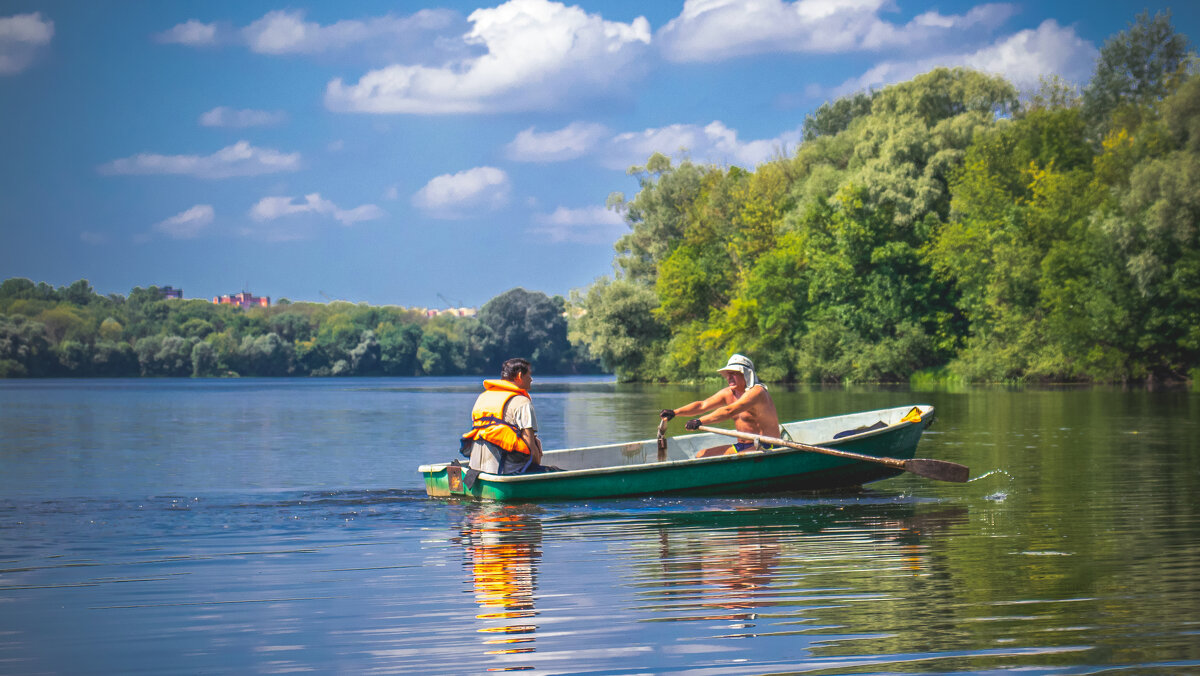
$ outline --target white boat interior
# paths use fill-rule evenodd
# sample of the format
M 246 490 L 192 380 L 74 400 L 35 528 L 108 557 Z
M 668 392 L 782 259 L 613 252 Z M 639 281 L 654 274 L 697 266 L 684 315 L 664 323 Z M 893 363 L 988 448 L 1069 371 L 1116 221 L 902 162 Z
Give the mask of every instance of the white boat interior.
M 911 412 L 916 408 L 922 421 L 933 413 L 933 406 L 920 404 L 784 423 L 783 439 L 814 445 L 827 445 L 845 438 L 848 433 L 857 437 L 879 434 L 894 426 L 915 424 Z M 659 462 L 657 439 L 568 449 L 548 450 L 543 453 L 542 464 L 557 467 L 563 470 L 577 470 L 632 466 Z M 713 433 L 702 432 L 667 438 L 667 462 L 687 461 L 695 458 L 696 454 L 705 449 L 737 443 L 738 439 Z M 419 467 L 420 472 L 435 471 L 449 463 L 438 463 Z M 699 462 L 720 460 L 720 456 L 712 458 L 700 458 Z M 676 420 L 671 424 L 681 426 L 683 422 Z

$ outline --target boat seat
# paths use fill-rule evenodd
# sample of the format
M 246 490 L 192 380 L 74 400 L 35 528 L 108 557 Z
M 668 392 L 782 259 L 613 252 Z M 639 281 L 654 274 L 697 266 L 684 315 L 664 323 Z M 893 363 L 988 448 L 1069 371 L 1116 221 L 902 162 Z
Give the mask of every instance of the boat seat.
M 873 424 L 868 426 L 861 426 L 850 430 L 846 430 L 835 434 L 832 438 L 837 439 L 855 435 L 887 427 L 887 424 L 882 421 L 878 421 Z

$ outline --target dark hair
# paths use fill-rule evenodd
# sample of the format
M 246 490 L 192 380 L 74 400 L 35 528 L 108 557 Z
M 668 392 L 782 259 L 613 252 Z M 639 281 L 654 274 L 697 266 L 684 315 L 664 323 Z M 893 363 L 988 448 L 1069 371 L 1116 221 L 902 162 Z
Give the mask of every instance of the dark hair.
M 531 366 L 530 362 L 522 358 L 512 358 L 503 363 L 501 371 L 501 376 L 503 379 L 510 380 L 523 373 L 527 374 L 531 372 Z

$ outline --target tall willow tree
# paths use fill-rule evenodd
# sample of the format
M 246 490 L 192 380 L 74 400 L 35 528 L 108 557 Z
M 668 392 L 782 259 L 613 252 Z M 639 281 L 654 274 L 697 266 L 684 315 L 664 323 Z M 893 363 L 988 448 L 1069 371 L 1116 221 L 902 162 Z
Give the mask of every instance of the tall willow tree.
M 1126 340 L 1128 376 L 1177 379 L 1200 364 L 1200 75 L 1194 75 L 1153 111 L 1155 119 L 1132 130 L 1121 128 L 1109 133 L 1104 152 L 1097 162 L 1111 197 L 1099 215 L 1099 224 L 1114 246 L 1116 259 L 1127 274 L 1132 289 L 1126 324 L 1133 330 Z
M 995 128 L 981 134 L 966 152 L 964 163 L 952 182 L 953 199 L 950 222 L 940 229 L 926 251 L 937 276 L 953 283 L 959 310 L 968 322 L 966 344 L 953 368 L 969 378 L 996 380 L 1026 376 L 1055 378 L 1081 376 L 1113 356 L 1103 349 L 1114 346 L 1114 335 L 1102 330 L 1116 319 L 1099 316 L 1113 311 L 1106 301 L 1123 293 L 1109 253 L 1089 221 L 1101 197 L 1092 186 L 1092 156 L 1083 117 L 1077 107 L 1035 111 L 1018 119 L 1000 121 Z M 1095 324 L 1080 323 L 1080 312 L 1087 312 Z
M 870 113 L 855 120 L 825 145 L 838 147 L 849 158 L 844 167 L 829 164 L 798 184 L 801 208 L 790 213 L 785 226 L 797 236 L 804 266 L 798 280 L 807 293 L 807 306 L 793 333 L 792 375 L 807 380 L 905 380 L 913 371 L 942 361 L 955 350 L 960 318 L 946 287 L 933 277 L 921 251 L 950 213 L 950 179 L 976 134 L 993 126 L 997 116 L 1010 114 L 1017 102 L 1017 91 L 1002 79 L 962 69 L 939 69 L 880 91 L 873 96 Z M 794 162 L 811 167 L 805 145 Z M 828 149 L 818 146 L 811 151 L 824 156 Z
M 919 252 L 949 212 L 949 178 L 976 132 L 1015 107 L 1017 92 L 1004 80 L 961 69 L 939 69 L 906 83 L 852 99 L 847 105 L 832 105 L 811 120 L 811 139 L 796 156 L 762 164 L 752 172 L 737 168 L 699 167 L 687 161 L 675 166 L 659 154 L 639 169 L 640 192 L 624 205 L 631 230 L 617 245 L 621 283 L 639 286 L 637 293 L 606 282 L 593 288 L 581 306 L 593 328 L 615 320 L 601 299 L 639 297 L 655 322 L 670 331 L 638 331 L 657 342 L 626 353 L 639 355 L 636 367 L 609 351 L 605 361 L 620 373 L 685 379 L 715 368 L 733 350 L 752 354 L 769 378 L 900 379 L 953 349 L 953 309 L 933 280 Z M 584 330 L 575 335 L 598 350 L 603 331 Z M 646 355 L 661 355 L 656 364 L 646 364 Z

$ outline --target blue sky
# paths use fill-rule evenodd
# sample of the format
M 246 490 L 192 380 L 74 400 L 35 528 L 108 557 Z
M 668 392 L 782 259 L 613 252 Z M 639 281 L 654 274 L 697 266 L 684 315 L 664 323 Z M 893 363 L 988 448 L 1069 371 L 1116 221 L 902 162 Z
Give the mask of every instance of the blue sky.
M 1080 84 L 1090 78 L 1098 48 L 1143 10 L 1171 9 L 1176 30 L 1200 38 L 1200 3 L 1056 2 L 915 2 L 907 0 L 712 0 L 661 2 L 511 0 L 504 4 L 380 2 L 30 2 L 0 0 L 0 119 L 4 139 L 0 165 L 0 278 L 25 277 L 59 286 L 86 277 L 100 293 L 126 293 L 135 286 L 173 285 L 191 299 L 241 291 L 301 301 L 332 299 L 420 307 L 479 305 L 512 286 L 565 295 L 612 271 L 613 243 L 627 228 L 602 205 L 614 190 L 633 197 L 637 182 L 624 171 L 655 152 L 745 168 L 797 147 L 804 115 L 837 96 L 910 78 L 939 65 L 964 65 L 1003 75 L 1026 90 L 1051 73 Z

